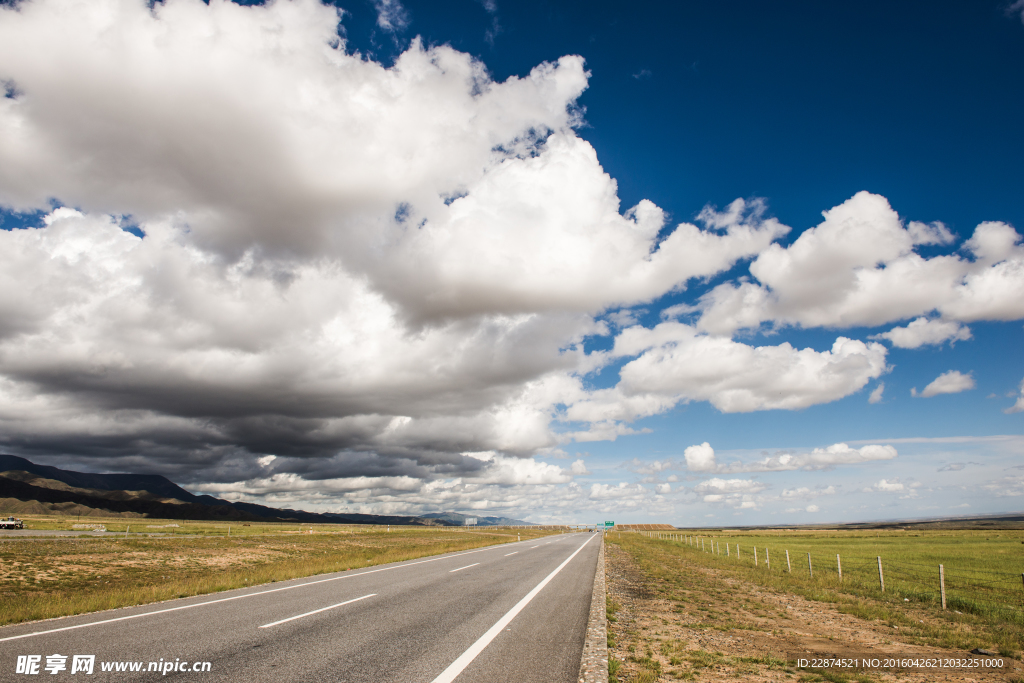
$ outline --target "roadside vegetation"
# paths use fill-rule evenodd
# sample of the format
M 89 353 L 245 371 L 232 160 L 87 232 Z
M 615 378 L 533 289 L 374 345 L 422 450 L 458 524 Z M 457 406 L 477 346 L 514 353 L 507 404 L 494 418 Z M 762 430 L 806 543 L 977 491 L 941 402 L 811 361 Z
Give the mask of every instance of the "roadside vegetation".
M 780 675 L 800 680 L 879 681 L 880 672 L 847 673 L 795 671 L 785 661 L 785 651 L 808 632 L 838 647 L 860 623 L 889 648 L 902 644 L 967 651 L 980 647 L 1019 661 L 1024 644 L 1024 590 L 1019 572 L 1024 566 L 1024 531 L 955 532 L 833 531 L 752 533 L 712 531 L 651 534 L 609 533 L 609 643 L 614 681 L 692 680 L 711 670 L 754 680 L 774 680 Z M 945 565 L 948 610 L 942 610 L 938 588 L 938 563 Z M 877 574 L 877 557 L 882 556 L 886 592 L 881 592 Z M 857 618 L 840 629 L 834 620 L 835 613 Z M 843 581 L 839 580 L 835 554 L 842 556 Z M 807 567 L 807 552 L 811 552 L 813 577 Z M 996 581 L 1002 573 L 1018 583 Z M 675 538 L 698 537 L 704 544 Z M 754 565 L 753 547 L 758 546 L 758 565 Z M 770 567 L 764 562 L 767 546 Z
M 144 519 L 133 520 L 89 518 L 88 523 L 101 525 L 118 536 L 88 537 L 88 530 L 78 537 L 0 537 L 0 625 L 143 604 L 400 561 L 516 541 L 518 535 L 527 540 L 565 531 L 548 528 L 500 529 L 453 527 L 382 526 L 203 522 Z M 74 518 L 35 517 L 26 520 L 31 528 L 65 530 L 80 522 Z

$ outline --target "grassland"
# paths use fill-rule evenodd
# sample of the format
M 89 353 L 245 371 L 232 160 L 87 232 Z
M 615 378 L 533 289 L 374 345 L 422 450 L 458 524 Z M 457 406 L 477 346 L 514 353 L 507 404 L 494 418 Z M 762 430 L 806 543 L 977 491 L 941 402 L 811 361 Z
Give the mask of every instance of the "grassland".
M 548 535 L 561 531 L 550 529 L 501 529 L 437 527 L 392 527 L 292 524 L 249 524 L 146 519 L 138 520 L 88 518 L 87 522 L 103 524 L 108 531 L 123 533 L 131 527 L 129 536 L 0 538 L 0 625 L 154 602 L 375 565 L 479 547 Z M 31 529 L 70 530 L 77 518 L 41 517 L 25 518 Z
M 628 552 L 649 577 L 666 577 L 679 562 L 712 569 L 745 582 L 837 606 L 841 612 L 888 624 L 904 643 L 962 649 L 987 648 L 1018 659 L 1024 646 L 1024 591 L 1020 573 L 1024 567 L 1024 531 L 757 531 L 690 530 L 646 536 L 635 533 L 610 534 L 610 540 Z M 939 594 L 938 565 L 944 564 L 948 610 L 942 610 Z M 880 591 L 877 558 L 881 556 L 886 590 Z M 840 554 L 843 575 L 840 581 L 835 554 Z M 811 555 L 813 578 L 807 566 L 807 552 Z M 754 547 L 758 548 L 758 562 L 754 563 Z M 790 556 L 790 566 L 786 561 L 786 549 Z
M 704 554 L 742 566 L 755 567 L 755 547 L 758 551 L 756 568 L 763 572 L 785 573 L 787 580 L 802 581 L 814 578 L 813 585 L 841 589 L 845 593 L 941 606 L 939 564 L 943 565 L 947 607 L 951 610 L 987 616 L 1024 626 L 1024 530 L 913 531 L 781 531 L 757 533 L 709 531 L 673 533 L 671 537 L 693 539 L 680 543 L 695 552 L 703 539 Z M 881 558 L 885 592 L 883 596 L 877 558 Z

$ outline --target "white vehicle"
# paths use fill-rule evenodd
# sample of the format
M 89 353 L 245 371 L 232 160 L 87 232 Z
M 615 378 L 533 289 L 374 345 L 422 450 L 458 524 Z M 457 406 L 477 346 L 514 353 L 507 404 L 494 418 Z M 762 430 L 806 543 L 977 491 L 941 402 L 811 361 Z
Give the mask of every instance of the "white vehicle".
M 11 516 L 5 519 L 0 519 L 0 529 L 24 529 L 24 524 L 23 520 Z

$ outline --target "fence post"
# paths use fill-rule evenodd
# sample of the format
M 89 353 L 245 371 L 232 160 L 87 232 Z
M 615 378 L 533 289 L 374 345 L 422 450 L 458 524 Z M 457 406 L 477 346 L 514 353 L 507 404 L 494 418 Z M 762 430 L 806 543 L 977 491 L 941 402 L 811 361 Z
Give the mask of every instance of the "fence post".
M 737 558 L 740 559 L 740 546 L 737 542 Z
M 727 544 L 727 557 L 730 557 L 730 549 L 728 541 Z M 1022 576 L 1024 576 L 1023 574 Z
M 128 533 L 130 529 L 130 525 L 129 524 L 126 528 L 125 536 L 126 540 L 128 537 Z
M 787 569 L 788 573 L 791 573 L 791 566 L 789 553 L 788 549 L 784 552 L 786 553 L 787 565 Z
M 880 584 L 881 592 L 884 592 L 884 580 L 882 564 L 881 557 L 877 556 L 878 571 Z
M 813 571 L 812 566 L 811 555 L 808 551 L 807 556 L 809 573 L 809 577 L 813 579 Z
M 766 566 L 770 571 L 770 560 L 769 551 L 767 547 L 765 549 L 765 556 Z
M 840 582 L 842 581 L 842 576 L 841 561 L 840 554 L 836 554 L 837 561 L 837 565 L 838 575 Z
M 758 566 L 758 558 L 756 546 L 755 544 L 754 549 L 754 562 L 755 566 Z
M 939 566 L 939 573 L 940 589 L 942 609 L 946 611 L 946 594 L 944 582 L 944 568 L 941 563 Z

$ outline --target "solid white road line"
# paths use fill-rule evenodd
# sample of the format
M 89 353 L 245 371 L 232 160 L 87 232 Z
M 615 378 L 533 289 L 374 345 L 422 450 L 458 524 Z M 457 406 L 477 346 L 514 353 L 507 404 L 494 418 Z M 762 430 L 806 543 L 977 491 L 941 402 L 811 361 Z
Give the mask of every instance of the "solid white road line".
M 481 563 L 475 563 L 470 565 L 469 565 L 455 569 L 449 571 L 449 573 L 460 571 L 464 569 L 479 565 Z
M 518 551 L 516 551 L 505 555 L 505 557 L 507 557 L 518 553 Z
M 451 683 L 526 606 L 594 537 L 592 537 L 585 542 L 552 572 L 535 587 L 443 672 L 431 683 Z
M 358 598 L 353 599 L 333 605 L 315 610 L 305 613 L 260 626 L 259 628 L 268 628 L 325 611 L 338 607 L 356 602 L 377 595 L 375 594 L 369 594 Z
M 438 557 L 355 573 L 307 582 L 299 584 L 197 603 L 110 619 L 12 636 L 0 639 L 1 642 L 100 625 L 171 612 L 236 600 L 305 587 L 322 583 L 346 579 L 426 563 L 438 561 L 499 548 L 502 544 L 451 555 Z

